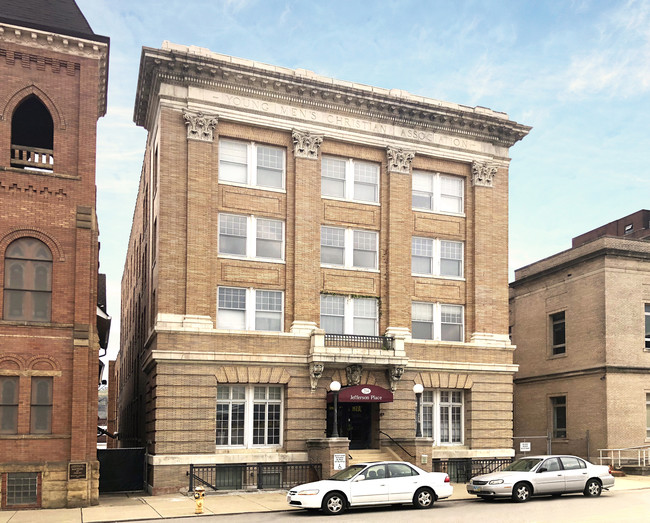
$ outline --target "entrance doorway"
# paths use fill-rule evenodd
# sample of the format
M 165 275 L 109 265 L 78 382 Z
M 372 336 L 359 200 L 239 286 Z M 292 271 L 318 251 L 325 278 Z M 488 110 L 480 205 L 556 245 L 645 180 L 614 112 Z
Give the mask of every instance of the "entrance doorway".
M 338 401 L 338 433 L 340 437 L 344 437 L 350 440 L 349 449 L 354 450 L 379 448 L 379 435 L 380 403 L 393 402 L 392 392 L 375 385 L 358 385 L 341 389 Z M 327 398 L 327 424 L 326 433 L 327 437 L 331 437 L 334 425 L 334 417 L 333 396 L 330 391 Z
M 352 450 L 377 448 L 378 438 L 379 403 L 343 403 L 338 405 L 339 431 L 340 437 L 345 437 L 350 440 L 350 444 L 349 448 Z M 333 426 L 333 404 L 328 404 L 327 429 L 327 437 L 331 437 Z

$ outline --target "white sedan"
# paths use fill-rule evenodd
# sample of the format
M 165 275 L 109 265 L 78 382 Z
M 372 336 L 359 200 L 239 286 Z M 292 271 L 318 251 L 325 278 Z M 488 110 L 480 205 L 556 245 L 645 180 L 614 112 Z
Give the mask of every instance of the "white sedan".
M 340 514 L 350 507 L 374 505 L 412 503 L 419 508 L 430 508 L 436 500 L 446 498 L 452 495 L 453 489 L 448 475 L 444 473 L 427 472 L 407 462 L 379 462 L 354 464 L 336 473 L 329 479 L 301 485 L 292 488 L 287 495 L 287 502 L 292 506 L 308 509 L 321 509 L 328 514 Z
M 501 471 L 473 477 L 466 486 L 468 493 L 477 495 L 481 499 L 489 500 L 498 497 L 509 497 L 518 502 L 524 502 L 534 495 L 560 495 L 564 493 L 584 493 L 585 496 L 596 497 L 600 495 L 603 489 L 608 489 L 614 486 L 614 478 L 611 474 L 608 466 L 596 465 L 576 456 L 556 455 L 543 455 L 522 458 L 515 461 Z

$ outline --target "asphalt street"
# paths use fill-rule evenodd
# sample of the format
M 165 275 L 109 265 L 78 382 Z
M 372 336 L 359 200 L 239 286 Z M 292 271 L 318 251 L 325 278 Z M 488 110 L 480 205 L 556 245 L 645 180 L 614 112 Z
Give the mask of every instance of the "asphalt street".
M 275 522 L 310 523 L 326 519 L 331 522 L 364 522 L 386 520 L 398 520 L 412 522 L 461 523 L 469 522 L 492 523 L 525 523 L 529 522 L 542 523 L 583 522 L 630 523 L 650 521 L 650 490 L 640 490 L 604 492 L 599 498 L 586 498 L 580 494 L 557 497 L 540 497 L 523 504 L 515 503 L 509 500 L 500 500 L 488 502 L 473 499 L 458 501 L 443 501 L 436 503 L 432 509 L 420 510 L 408 506 L 353 509 L 341 515 L 335 516 L 327 516 L 319 512 L 310 512 L 303 510 L 293 510 L 289 512 L 274 512 L 180 518 L 175 518 L 173 523 L 198 523 L 240 523 Z M 161 520 L 149 520 L 153 523 Z

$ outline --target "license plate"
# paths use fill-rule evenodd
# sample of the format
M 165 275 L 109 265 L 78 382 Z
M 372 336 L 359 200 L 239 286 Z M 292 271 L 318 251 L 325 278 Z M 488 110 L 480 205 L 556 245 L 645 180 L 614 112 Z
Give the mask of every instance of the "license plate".
M 473 486 L 473 490 L 476 491 L 481 491 L 481 487 L 479 486 Z

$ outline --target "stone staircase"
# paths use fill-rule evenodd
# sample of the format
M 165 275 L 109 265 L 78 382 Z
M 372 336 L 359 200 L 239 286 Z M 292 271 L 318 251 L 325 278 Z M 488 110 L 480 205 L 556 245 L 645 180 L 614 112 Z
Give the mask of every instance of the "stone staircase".
M 382 447 L 384 448 L 378 449 L 348 450 L 348 465 L 352 465 L 356 463 L 383 461 L 402 461 L 402 459 L 391 449 L 387 447 Z

